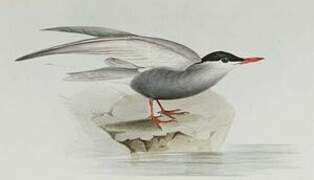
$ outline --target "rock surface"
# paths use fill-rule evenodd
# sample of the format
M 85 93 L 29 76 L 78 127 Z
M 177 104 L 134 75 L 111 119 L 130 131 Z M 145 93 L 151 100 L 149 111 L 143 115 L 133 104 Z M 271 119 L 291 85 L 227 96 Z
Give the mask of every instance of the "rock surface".
M 139 95 L 128 95 L 123 97 L 111 107 L 111 111 L 95 117 L 92 119 L 98 126 L 108 133 L 116 141 L 126 146 L 132 152 L 156 152 L 160 151 L 175 152 L 201 152 L 216 151 L 224 141 L 230 127 L 234 114 L 234 110 L 223 98 L 212 92 L 208 91 L 193 98 L 184 99 L 175 101 L 167 101 L 163 102 L 167 108 L 173 109 L 179 107 L 189 113 L 176 115 L 175 116 L 177 122 L 165 123 L 161 123 L 162 130 L 158 128 L 149 120 L 142 117 L 147 117 L 147 112 L 146 108 L 147 100 Z M 168 117 L 162 116 L 161 120 L 168 121 Z
M 71 105 L 73 111 L 79 118 L 91 121 L 110 135 L 112 139 L 128 148 L 131 153 L 140 152 L 202 152 L 217 151 L 224 141 L 229 130 L 234 116 L 234 110 L 222 97 L 211 91 L 206 92 L 190 98 L 168 101 L 161 101 L 165 108 L 170 109 L 174 109 L 179 108 L 189 113 L 175 116 L 177 122 L 165 123 L 161 123 L 162 130 L 158 128 L 147 119 L 147 99 L 139 95 L 135 94 L 118 96 L 115 100 L 107 101 L 103 101 L 84 96 L 80 96 L 81 103 L 73 102 Z M 168 117 L 162 116 L 161 120 L 168 121 Z M 159 111 L 158 106 L 155 105 L 156 111 Z

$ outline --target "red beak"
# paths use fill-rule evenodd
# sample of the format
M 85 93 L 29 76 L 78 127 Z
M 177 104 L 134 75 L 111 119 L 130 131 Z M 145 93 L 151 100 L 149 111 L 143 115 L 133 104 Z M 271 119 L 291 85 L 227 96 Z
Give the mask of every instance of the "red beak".
M 250 57 L 246 58 L 244 58 L 244 60 L 238 64 L 245 64 L 252 63 L 260 61 L 264 59 L 263 57 Z

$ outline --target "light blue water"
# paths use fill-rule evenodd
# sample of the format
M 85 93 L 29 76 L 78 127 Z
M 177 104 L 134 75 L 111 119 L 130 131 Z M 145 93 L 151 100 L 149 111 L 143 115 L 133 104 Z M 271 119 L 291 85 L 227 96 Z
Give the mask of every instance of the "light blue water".
M 241 176 L 263 174 L 272 174 L 280 172 L 278 171 L 286 172 L 296 171 L 299 167 L 300 155 L 298 152 L 294 151 L 292 147 L 288 145 L 233 145 L 231 146 L 227 146 L 222 152 L 212 153 L 165 153 L 143 154 L 131 157 L 118 157 L 106 160 L 106 173 L 114 175 L 137 175 L 142 176 L 155 175 L 161 176 L 165 175 L 170 176 L 177 176 L 181 175 L 186 176 Z

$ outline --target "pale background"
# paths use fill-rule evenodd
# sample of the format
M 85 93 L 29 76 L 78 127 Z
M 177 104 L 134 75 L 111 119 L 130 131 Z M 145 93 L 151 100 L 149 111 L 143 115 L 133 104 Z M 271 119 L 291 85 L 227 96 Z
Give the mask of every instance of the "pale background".
M 58 179 L 67 178 L 74 179 L 95 176 L 90 173 L 82 173 L 82 160 L 77 160 L 70 155 L 77 143 L 88 150 L 92 144 L 78 122 L 73 119 L 62 102 L 62 95 L 101 84 L 82 83 L 76 84 L 61 82 L 66 72 L 103 66 L 103 57 L 68 55 L 47 57 L 23 63 L 13 63 L 14 59 L 29 52 L 60 43 L 84 38 L 84 36 L 39 31 L 39 29 L 56 26 L 77 25 L 104 26 L 127 31 L 137 34 L 166 38 L 189 46 L 202 56 L 214 50 L 226 50 L 241 56 L 262 56 L 266 58 L 265 62 L 240 68 L 230 74 L 212 89 L 225 97 L 236 109 L 236 118 L 226 143 L 231 144 L 298 144 L 304 146 L 311 144 L 314 136 L 313 83 L 314 52 L 313 47 L 314 37 L 313 4 L 310 0 L 306 1 L 265 0 L 261 1 L 244 0 L 196 1 L 178 0 L 174 1 L 158 0 L 124 1 L 120 0 L 110 1 L 55 0 L 51 1 L 35 0 L 1 0 L 0 5 L 0 80 L 1 84 L 0 103 L 0 117 L 1 121 L 0 132 L 0 161 L 3 165 L 0 175 L 10 179 Z M 56 66 L 44 65 L 49 62 Z M 103 150 L 109 147 L 98 147 Z M 103 176 L 99 173 L 95 178 Z

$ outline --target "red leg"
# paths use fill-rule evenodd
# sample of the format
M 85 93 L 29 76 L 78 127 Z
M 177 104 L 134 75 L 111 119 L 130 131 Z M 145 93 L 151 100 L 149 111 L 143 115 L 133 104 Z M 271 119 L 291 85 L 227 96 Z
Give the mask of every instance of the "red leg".
M 148 102 L 149 108 L 149 113 L 150 113 L 149 117 L 152 122 L 160 129 L 161 129 L 160 122 L 161 124 L 161 122 L 158 117 L 160 116 L 156 116 L 154 115 L 153 106 L 153 99 L 149 98 L 149 104 Z
M 156 116 L 154 115 L 153 106 L 153 99 L 150 98 L 149 101 L 149 114 L 150 112 L 149 118 L 160 130 L 161 128 L 160 123 L 167 123 L 175 121 L 176 120 L 162 121 L 158 118 L 161 116 Z M 159 103 L 157 100 L 158 104 L 159 104 Z
M 184 114 L 188 112 L 177 112 L 181 110 L 179 109 L 169 110 L 165 110 L 161 103 L 160 104 L 159 100 L 156 100 L 160 108 L 161 109 L 160 114 L 163 114 L 173 119 L 175 119 L 172 115 L 180 114 Z

